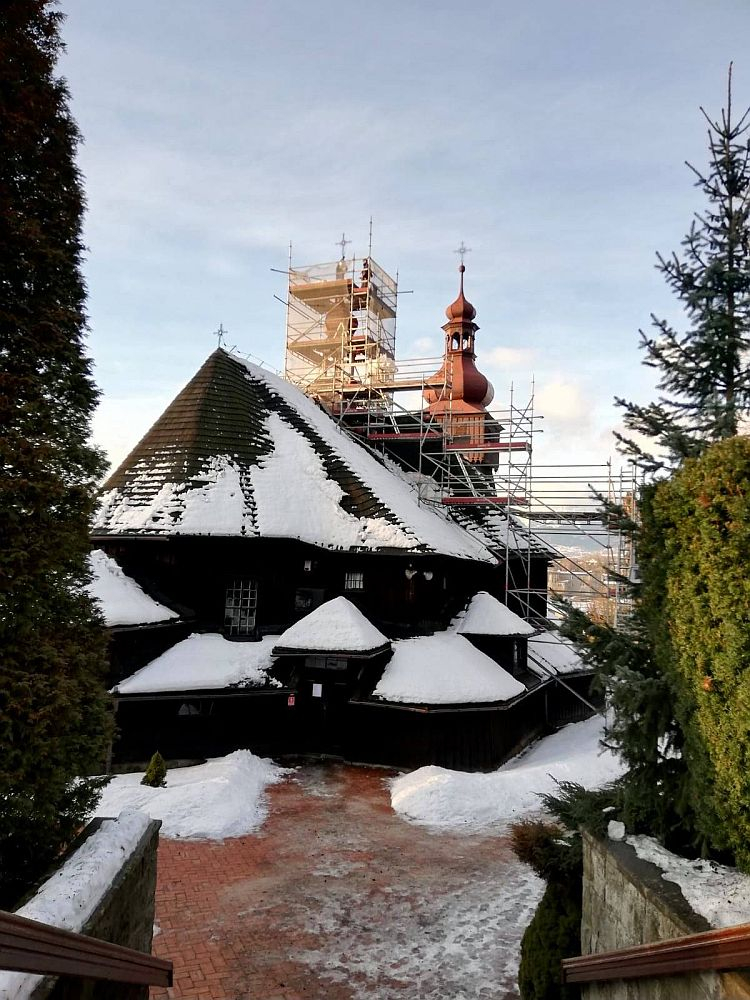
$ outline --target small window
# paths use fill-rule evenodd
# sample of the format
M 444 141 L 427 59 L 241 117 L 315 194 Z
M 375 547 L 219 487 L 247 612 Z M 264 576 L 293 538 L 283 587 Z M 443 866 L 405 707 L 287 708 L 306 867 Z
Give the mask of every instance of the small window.
M 350 571 L 345 574 L 344 588 L 349 591 L 356 590 L 364 590 L 364 575 L 362 571 Z
M 226 593 L 224 627 L 229 636 L 243 636 L 251 634 L 255 628 L 257 604 L 257 586 L 255 581 L 241 580 L 235 580 L 227 589 Z

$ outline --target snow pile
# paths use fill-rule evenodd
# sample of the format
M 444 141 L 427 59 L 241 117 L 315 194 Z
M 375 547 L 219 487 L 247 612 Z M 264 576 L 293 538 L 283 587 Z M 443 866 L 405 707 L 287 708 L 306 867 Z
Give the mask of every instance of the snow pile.
M 662 877 L 678 885 L 685 899 L 695 912 L 701 914 L 714 929 L 750 922 L 750 877 L 734 869 L 703 859 L 688 860 L 670 853 L 653 838 L 645 836 L 628 836 L 625 841 L 632 846 L 640 859 L 653 863 L 662 870 Z
M 274 643 L 277 648 L 287 650 L 331 652 L 365 652 L 378 649 L 389 644 L 389 639 L 383 634 L 345 597 L 341 596 L 321 605 L 284 632 Z
M 412 533 L 407 534 L 402 527 L 382 517 L 360 518 L 346 511 L 341 505 L 341 499 L 346 495 L 338 483 L 328 477 L 321 458 L 306 437 L 276 413 L 271 413 L 266 420 L 266 430 L 274 443 L 274 451 L 261 459 L 259 465 L 249 470 L 257 511 L 257 527 L 260 535 L 293 537 L 316 544 L 321 543 L 348 548 L 352 546 L 414 548 L 420 540 Z
M 467 609 L 459 618 L 455 630 L 460 634 L 524 637 L 532 635 L 539 631 L 487 592 L 478 592 L 471 600 Z
M 98 548 L 89 554 L 89 563 L 93 577 L 88 589 L 92 597 L 99 602 L 107 625 L 131 625 L 160 622 L 179 617 L 177 613 L 158 603 L 148 596 L 137 583 L 125 574 L 115 560 Z
M 418 504 L 414 490 L 402 479 L 394 475 L 361 445 L 350 438 L 328 415 L 298 389 L 285 380 L 239 357 L 235 357 L 236 361 L 245 366 L 251 379 L 265 384 L 294 408 L 314 431 L 336 452 L 357 477 L 371 489 L 375 496 L 391 510 L 405 530 L 413 534 L 418 541 L 439 552 L 463 557 L 495 561 L 483 543 L 464 530 L 446 516 Z M 286 483 L 293 482 L 297 470 L 289 469 Z
M 258 642 L 231 642 L 218 633 L 191 635 L 118 684 L 112 691 L 123 695 L 185 690 L 220 689 L 235 685 L 260 686 L 267 682 L 267 672 L 272 663 L 272 649 L 278 640 L 277 636 L 267 636 Z
M 619 776 L 624 768 L 618 757 L 600 747 L 604 720 L 597 716 L 584 722 L 571 725 L 544 739 L 494 772 L 486 774 L 451 771 L 437 766 L 424 767 L 395 779 L 391 787 L 391 805 L 404 818 L 414 822 L 447 828 L 478 829 L 507 824 L 528 814 L 538 813 L 541 809 L 538 793 L 556 791 L 555 781 L 566 780 L 577 782 L 588 788 L 600 787 Z
M 172 839 L 220 839 L 243 836 L 257 829 L 265 819 L 267 811 L 263 793 L 267 785 L 276 783 L 290 771 L 279 767 L 269 760 L 256 757 L 247 750 L 238 750 L 223 758 L 213 759 L 202 765 L 168 770 L 166 787 L 154 788 L 140 784 L 143 773 L 116 775 L 105 788 L 97 811 L 99 815 L 108 815 L 124 808 L 137 809 L 162 822 L 161 836 Z
M 540 676 L 548 677 L 550 672 L 560 674 L 573 673 L 590 669 L 581 658 L 572 644 L 555 631 L 546 631 L 528 641 L 528 660 L 529 668 Z
M 525 687 L 485 654 L 478 650 L 465 638 L 453 632 L 444 632 L 433 635 L 397 641 L 393 643 L 394 654 L 373 694 L 391 702 L 426 704 L 450 704 L 506 701 L 524 692 Z
M 106 820 L 41 888 L 25 905 L 16 911 L 17 915 L 42 922 L 69 931 L 80 932 L 87 921 L 107 892 L 126 859 L 132 854 L 148 827 L 149 817 L 140 812 L 122 811 L 116 819 Z M 0 996 L 6 1000 L 23 1000 L 31 995 L 44 977 L 30 974 L 0 971 Z

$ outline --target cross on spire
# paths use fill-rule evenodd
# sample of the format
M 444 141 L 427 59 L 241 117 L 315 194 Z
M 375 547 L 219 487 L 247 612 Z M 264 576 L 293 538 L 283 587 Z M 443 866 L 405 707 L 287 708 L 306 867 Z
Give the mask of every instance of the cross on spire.
M 343 260 L 345 257 L 345 249 L 346 245 L 351 243 L 351 241 L 345 238 L 345 233 L 342 232 L 342 236 L 340 241 L 335 244 L 341 247 L 341 259 Z
M 221 322 L 218 328 L 212 335 L 217 337 L 217 344 L 218 348 L 222 348 L 226 342 L 226 334 L 229 332 L 223 328 L 223 324 Z
M 466 246 L 462 239 L 460 246 L 453 252 L 460 256 L 461 264 L 462 266 L 464 263 L 464 258 L 466 253 L 471 252 L 471 248 Z

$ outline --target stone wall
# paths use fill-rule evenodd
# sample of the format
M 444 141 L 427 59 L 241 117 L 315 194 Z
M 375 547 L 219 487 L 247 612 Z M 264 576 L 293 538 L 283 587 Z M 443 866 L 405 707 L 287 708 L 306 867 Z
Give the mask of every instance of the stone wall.
M 151 952 L 153 932 L 158 836 L 161 821 L 152 821 L 134 851 L 125 862 L 96 909 L 82 929 L 83 934 L 147 953 Z M 66 977 L 43 979 L 32 995 L 32 1000 L 147 1000 L 149 987 Z M 95 819 L 85 830 L 82 839 L 94 832 L 101 823 L 102 819 Z M 80 838 L 72 849 L 80 845 Z
M 598 953 L 710 930 L 708 922 L 689 907 L 677 885 L 662 878 L 659 868 L 638 858 L 633 848 L 623 842 L 599 841 L 584 833 L 583 855 L 584 863 L 582 933 L 582 954 Z M 750 978 L 738 973 L 722 974 L 707 972 L 587 985 L 582 988 L 582 1000 L 731 1000 L 750 1000 Z

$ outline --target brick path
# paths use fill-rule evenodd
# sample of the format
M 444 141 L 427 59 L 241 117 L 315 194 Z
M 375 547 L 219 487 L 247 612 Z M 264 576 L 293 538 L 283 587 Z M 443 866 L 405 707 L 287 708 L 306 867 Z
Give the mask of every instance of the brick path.
M 538 880 L 515 861 L 504 837 L 434 833 L 403 822 L 390 810 L 385 771 L 334 765 L 303 765 L 293 779 L 269 789 L 270 816 L 258 834 L 221 843 L 166 841 L 160 843 L 156 917 L 161 930 L 154 940 L 154 952 L 175 962 L 175 986 L 169 990 L 152 990 L 151 998 L 209 998 L 215 1000 L 382 1000 L 393 998 L 428 1000 L 508 1000 L 517 996 L 515 985 L 518 943 L 541 892 Z

